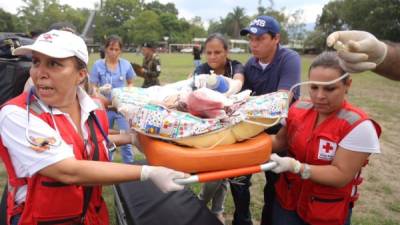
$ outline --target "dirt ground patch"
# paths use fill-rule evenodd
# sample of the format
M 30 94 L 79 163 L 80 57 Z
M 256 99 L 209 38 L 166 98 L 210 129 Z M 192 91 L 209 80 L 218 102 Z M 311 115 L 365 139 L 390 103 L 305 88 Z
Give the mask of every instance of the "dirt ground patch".
M 398 160 L 400 159 L 399 139 L 400 133 L 400 126 L 398 125 L 400 121 L 400 83 L 392 81 L 370 74 L 366 75 L 353 75 L 353 86 L 348 99 L 366 110 L 373 119 L 375 119 L 382 127 L 382 135 L 380 139 L 382 154 L 372 156 L 369 164 L 363 172 L 366 181 L 360 187 L 361 195 L 360 199 L 354 210 L 354 219 L 365 218 L 382 218 L 381 222 L 391 224 L 400 224 L 400 193 L 397 191 L 400 190 L 400 177 L 399 179 L 400 164 Z

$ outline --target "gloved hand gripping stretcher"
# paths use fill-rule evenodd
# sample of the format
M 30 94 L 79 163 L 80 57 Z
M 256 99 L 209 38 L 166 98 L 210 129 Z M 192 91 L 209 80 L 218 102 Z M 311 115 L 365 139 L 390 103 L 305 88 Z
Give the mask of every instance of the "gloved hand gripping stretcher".
M 260 166 L 260 164 L 267 162 L 271 153 L 271 141 L 269 137 L 263 130 L 278 123 L 281 118 L 287 115 L 288 94 L 284 92 L 279 92 L 258 96 L 250 96 L 250 91 L 246 91 L 227 97 L 218 93 L 211 93 L 211 99 L 217 99 L 223 103 L 222 113 L 213 118 L 202 118 L 167 107 L 165 101 L 169 103 L 177 101 L 176 99 L 187 97 L 192 91 L 190 79 L 161 87 L 155 86 L 146 89 L 138 88 L 124 88 L 113 90 L 113 105 L 128 118 L 133 129 L 139 133 L 139 139 L 149 164 L 169 167 L 173 169 L 190 173 L 203 173 L 186 180 L 177 181 L 181 183 L 194 182 L 203 182 L 258 172 L 269 169 L 276 164 L 272 162 Z M 200 87 L 199 92 L 203 92 Z

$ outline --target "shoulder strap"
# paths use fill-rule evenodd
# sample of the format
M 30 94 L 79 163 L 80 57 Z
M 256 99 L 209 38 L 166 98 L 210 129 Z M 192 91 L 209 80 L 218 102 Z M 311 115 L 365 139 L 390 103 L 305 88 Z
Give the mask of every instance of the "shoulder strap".
M 90 130 L 90 134 L 92 141 L 92 142 L 94 145 L 94 150 L 92 158 L 93 161 L 98 161 L 99 159 L 99 153 L 98 142 L 95 131 L 93 121 L 94 120 L 92 116 L 89 116 L 88 122 Z M 90 200 L 92 195 L 93 190 L 93 186 L 87 186 L 85 187 L 84 188 L 84 198 L 82 214 L 82 224 L 83 224 L 89 205 Z
M 94 127 L 93 120 L 92 116 L 91 118 L 90 116 L 88 120 L 90 130 L 91 138 L 95 148 L 94 149 L 94 150 L 92 158 L 93 161 L 98 161 L 99 159 L 99 153 L 98 142 Z M 102 130 L 101 128 L 100 130 Z
M 115 151 L 116 149 L 116 148 L 115 144 L 110 141 L 107 134 L 105 132 L 94 111 L 90 112 L 90 117 L 93 119 L 101 133 L 106 142 L 108 150 L 111 152 Z

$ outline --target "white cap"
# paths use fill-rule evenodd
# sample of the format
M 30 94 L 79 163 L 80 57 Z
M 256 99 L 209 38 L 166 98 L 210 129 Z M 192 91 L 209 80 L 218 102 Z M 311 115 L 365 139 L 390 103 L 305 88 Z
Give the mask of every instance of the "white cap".
M 52 30 L 48 32 L 40 35 L 35 41 L 32 45 L 28 45 L 22 46 L 14 50 L 13 55 L 27 55 L 32 54 L 32 50 L 38 52 L 54 58 L 66 58 L 74 56 L 78 57 L 80 59 L 88 65 L 88 53 L 86 44 L 82 38 L 68 31 L 56 30 Z

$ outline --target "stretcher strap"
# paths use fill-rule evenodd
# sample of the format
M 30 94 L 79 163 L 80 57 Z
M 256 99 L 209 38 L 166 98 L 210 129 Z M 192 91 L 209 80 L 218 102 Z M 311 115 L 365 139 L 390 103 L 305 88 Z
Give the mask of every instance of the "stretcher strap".
M 274 126 L 279 123 L 281 118 L 283 117 L 280 116 L 274 119 L 276 120 L 272 123 L 266 123 L 258 122 L 251 120 L 243 120 L 243 122 L 244 122 L 256 125 L 266 127 L 264 128 L 268 128 Z
M 194 147 L 201 150 L 210 150 L 214 148 L 219 145 L 222 141 L 226 139 L 226 137 L 230 134 L 227 132 L 226 134 L 215 143 L 211 146 L 207 148 L 200 148 Z M 231 131 L 232 133 L 232 130 Z

